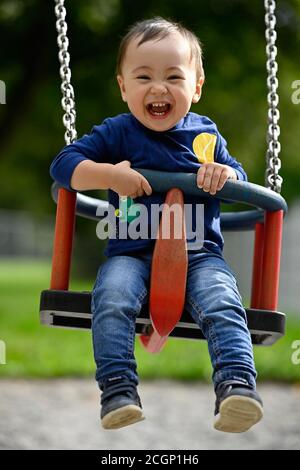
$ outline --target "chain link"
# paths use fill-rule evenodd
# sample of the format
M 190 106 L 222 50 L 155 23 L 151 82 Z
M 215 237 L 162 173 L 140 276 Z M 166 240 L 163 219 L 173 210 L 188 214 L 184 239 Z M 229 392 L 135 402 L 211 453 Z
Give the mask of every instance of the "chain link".
M 279 157 L 281 148 L 279 140 L 280 132 L 279 122 L 280 114 L 278 109 L 279 97 L 277 92 L 278 86 L 278 80 L 276 76 L 278 69 L 278 65 L 276 60 L 277 54 L 277 49 L 276 44 L 277 34 L 275 29 L 276 25 L 276 18 L 275 14 L 276 6 L 276 0 L 264 0 L 265 9 L 266 39 L 267 43 L 266 47 L 267 61 L 266 66 L 268 75 L 267 80 L 268 91 L 269 90 L 267 98 L 268 102 L 268 121 L 267 138 L 268 148 L 266 154 L 266 163 L 267 167 L 265 177 L 265 183 L 266 187 L 280 194 L 283 178 L 278 174 L 281 167 L 281 161 Z
M 57 41 L 59 49 L 59 53 L 58 56 L 60 64 L 60 76 L 62 81 L 61 86 L 62 97 L 61 104 L 64 112 L 63 119 L 63 123 L 66 129 L 64 136 L 67 145 L 77 140 L 76 121 L 75 97 L 73 88 L 71 84 L 70 55 L 68 51 L 69 43 L 67 35 L 66 10 L 64 6 L 64 0 L 55 0 L 55 14 L 57 19 L 56 23 L 57 37 Z

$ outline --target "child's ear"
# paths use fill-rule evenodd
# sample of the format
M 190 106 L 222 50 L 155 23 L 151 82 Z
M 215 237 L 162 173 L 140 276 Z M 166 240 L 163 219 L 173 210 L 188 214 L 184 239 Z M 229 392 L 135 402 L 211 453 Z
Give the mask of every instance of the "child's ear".
M 202 92 L 202 88 L 204 81 L 204 77 L 200 77 L 197 82 L 196 85 L 196 89 L 194 94 L 192 100 L 193 103 L 197 103 L 200 100 Z
M 123 77 L 121 75 L 117 75 L 117 80 L 119 85 L 122 98 L 125 103 L 127 101 L 126 96 L 124 81 Z

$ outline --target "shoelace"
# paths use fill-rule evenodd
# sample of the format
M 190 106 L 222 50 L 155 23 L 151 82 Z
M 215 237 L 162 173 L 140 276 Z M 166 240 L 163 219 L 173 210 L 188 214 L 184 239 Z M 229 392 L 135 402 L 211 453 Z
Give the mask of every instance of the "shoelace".
M 250 389 L 252 389 L 252 387 L 248 384 L 241 381 L 235 380 L 229 380 L 221 383 L 220 385 L 217 389 L 217 394 L 219 394 L 228 387 L 230 386 L 230 390 L 236 386 L 237 387 L 242 387 Z

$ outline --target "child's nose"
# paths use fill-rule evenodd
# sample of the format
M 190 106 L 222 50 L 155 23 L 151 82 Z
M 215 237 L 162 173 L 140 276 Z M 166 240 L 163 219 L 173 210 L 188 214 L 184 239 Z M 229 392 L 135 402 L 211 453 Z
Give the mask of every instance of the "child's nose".
M 166 86 L 162 83 L 154 83 L 153 85 L 152 83 L 151 92 L 153 94 L 166 94 L 167 92 L 168 91 Z

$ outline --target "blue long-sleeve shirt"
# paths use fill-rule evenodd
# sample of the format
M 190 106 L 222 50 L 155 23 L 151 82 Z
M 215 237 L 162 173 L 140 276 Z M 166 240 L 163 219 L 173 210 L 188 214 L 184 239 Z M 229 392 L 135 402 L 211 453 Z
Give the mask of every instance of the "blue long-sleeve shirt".
M 89 159 L 99 163 L 109 163 L 116 164 L 124 160 L 130 160 L 132 168 L 144 168 L 161 171 L 176 172 L 197 172 L 201 164 L 207 162 L 216 162 L 230 166 L 234 169 L 239 180 L 247 180 L 247 176 L 242 167 L 228 152 L 226 142 L 219 132 L 216 126 L 209 118 L 193 113 L 189 113 L 170 130 L 163 132 L 152 131 L 141 124 L 132 114 L 129 113 L 106 119 L 101 125 L 94 126 L 90 135 L 85 135 L 74 143 L 64 147 L 51 164 L 50 173 L 53 179 L 67 189 L 72 190 L 70 183 L 74 169 L 81 161 Z M 204 204 L 204 246 L 208 249 L 217 253 L 221 253 L 223 248 L 223 239 L 220 229 L 220 200 L 213 198 L 202 198 L 186 195 L 184 204 Z M 120 220 L 116 216 L 116 236 L 110 238 L 105 252 L 106 256 L 110 256 L 135 252 L 153 247 L 155 242 L 153 238 L 123 239 L 119 236 Z M 154 192 L 149 196 L 140 197 L 135 199 L 135 204 L 143 204 L 150 211 L 151 204 L 163 204 L 166 195 Z M 108 190 L 109 202 L 115 209 L 119 209 L 119 196 L 113 190 Z M 192 230 L 196 231 L 196 212 L 193 212 Z M 149 227 L 151 223 L 149 218 Z

